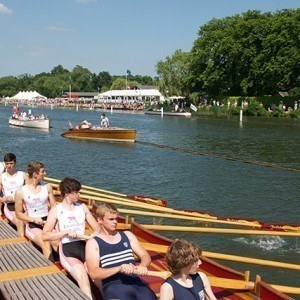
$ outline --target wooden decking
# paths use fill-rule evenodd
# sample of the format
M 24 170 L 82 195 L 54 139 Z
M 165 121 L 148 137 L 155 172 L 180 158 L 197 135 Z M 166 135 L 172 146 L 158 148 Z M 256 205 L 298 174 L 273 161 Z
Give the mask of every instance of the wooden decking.
M 72 282 L 51 262 L 47 259 L 29 242 L 24 238 L 20 237 L 13 228 L 4 221 L 0 219 L 0 299 L 18 299 L 22 300 L 43 299 L 68 299 L 72 300 L 87 299 L 89 298 Z

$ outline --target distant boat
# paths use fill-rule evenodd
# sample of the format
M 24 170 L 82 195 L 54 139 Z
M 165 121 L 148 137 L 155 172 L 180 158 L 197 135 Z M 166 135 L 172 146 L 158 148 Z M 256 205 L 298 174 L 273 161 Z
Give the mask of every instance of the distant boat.
M 113 127 L 109 127 L 111 128 L 87 129 L 71 129 L 65 132 L 60 136 L 73 139 L 80 139 L 89 140 L 102 141 L 123 142 L 127 142 L 134 143 L 136 138 L 136 130 L 130 129 L 121 128 Z
M 9 125 L 13 125 L 14 126 L 31 128 L 44 129 L 49 129 L 50 127 L 50 119 L 43 119 L 25 120 L 21 120 L 10 117 L 9 120 Z
M 174 112 L 170 111 L 163 111 L 163 116 L 178 116 L 191 117 L 191 113 L 190 112 L 182 111 L 177 112 L 173 111 Z M 161 110 L 148 110 L 144 112 L 145 114 L 154 115 L 160 115 L 162 114 Z

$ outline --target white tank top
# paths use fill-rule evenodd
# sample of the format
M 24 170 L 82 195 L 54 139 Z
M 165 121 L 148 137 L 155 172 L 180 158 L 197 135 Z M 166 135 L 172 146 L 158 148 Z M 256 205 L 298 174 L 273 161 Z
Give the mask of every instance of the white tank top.
M 1 175 L 2 181 L 2 191 L 4 196 L 12 196 L 14 199 L 15 192 L 24 185 L 24 172 L 20 171 L 17 171 L 15 175 L 14 173 L 14 176 L 11 176 L 6 172 Z
M 27 186 L 26 185 L 22 187 L 23 195 L 23 205 L 26 212 L 28 216 L 35 218 L 40 218 L 44 217 L 48 215 L 48 191 L 46 186 L 41 186 L 39 193 L 33 193 L 29 190 Z
M 58 226 L 58 230 L 61 231 L 70 230 L 75 231 L 77 235 L 83 235 L 85 232 L 85 222 L 86 216 L 82 206 L 86 204 L 76 203 L 75 204 L 75 209 L 71 211 L 67 210 L 63 207 L 62 203 L 60 203 L 56 205 L 57 212 Z M 82 239 L 73 239 L 69 237 L 64 237 L 63 236 L 62 241 L 63 244 L 73 242 Z

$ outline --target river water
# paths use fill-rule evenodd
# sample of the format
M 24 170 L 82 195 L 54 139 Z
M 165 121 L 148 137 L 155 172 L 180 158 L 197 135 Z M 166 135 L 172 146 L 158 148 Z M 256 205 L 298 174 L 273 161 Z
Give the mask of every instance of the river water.
M 61 179 L 67 176 L 75 177 L 84 184 L 125 194 L 145 194 L 166 200 L 169 207 L 193 209 L 211 213 L 220 217 L 238 217 L 260 220 L 267 223 L 300 224 L 299 192 L 300 182 L 300 157 L 299 153 L 300 137 L 300 122 L 296 120 L 253 118 L 244 118 L 242 125 L 237 118 L 194 117 L 190 118 L 150 116 L 142 114 L 106 112 L 113 126 L 137 129 L 137 142 L 132 145 L 68 140 L 60 136 L 68 126 L 68 120 L 76 124 L 85 119 L 98 126 L 101 113 L 87 110 L 31 108 L 33 114 L 43 113 L 51 117 L 52 127 L 49 131 L 13 127 L 8 125 L 8 119 L 13 107 L 0 106 L 0 157 L 9 152 L 14 152 L 17 156 L 19 169 L 26 171 L 26 166 L 29 161 L 37 160 L 46 164 L 47 176 Z M 197 241 L 203 250 L 300 264 L 300 238 L 265 237 L 177 232 L 159 232 L 171 238 L 179 237 Z M 267 282 L 281 285 L 300 286 L 299 271 L 288 270 L 227 262 L 222 263 L 240 271 L 251 270 L 251 275 L 258 274 Z M 173 224 L 185 226 L 200 226 L 194 222 L 180 221 L 167 221 L 160 219 L 135 216 L 136 221 L 158 224 Z M 283 168 L 268 167 L 258 164 L 242 162 L 246 160 L 273 163 Z M 215 157 L 211 155 L 200 155 L 201 151 L 210 154 L 219 154 L 237 159 L 229 160 Z M 175 150 L 167 147 L 179 147 Z

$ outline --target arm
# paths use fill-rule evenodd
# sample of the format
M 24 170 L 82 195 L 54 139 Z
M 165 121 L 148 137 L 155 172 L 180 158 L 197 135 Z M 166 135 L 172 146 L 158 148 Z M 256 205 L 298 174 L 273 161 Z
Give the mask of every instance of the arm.
M 173 300 L 174 298 L 172 286 L 169 283 L 165 282 L 164 282 L 161 287 L 160 290 L 160 300 Z
M 40 219 L 30 217 L 25 213 L 23 213 L 23 193 L 21 189 L 20 189 L 16 191 L 15 196 L 15 214 L 17 219 L 38 224 L 41 225 L 43 224 L 43 221 Z
M 205 294 L 206 295 L 205 299 L 212 300 L 217 300 L 217 299 L 212 291 L 209 281 L 205 273 L 201 272 L 198 272 L 198 273 L 200 276 L 203 282 Z
M 92 239 L 87 242 L 86 247 L 86 263 L 88 271 L 89 276 L 94 280 L 101 279 L 101 280 L 109 277 L 121 271 L 122 266 L 118 266 L 109 268 L 105 268 L 99 267 L 100 256 L 99 255 L 99 248 L 98 244 L 95 239 Z
M 48 196 L 50 204 L 50 206 L 51 208 L 55 206 L 56 206 L 56 201 L 53 193 L 53 189 L 50 183 L 46 184 L 46 185 L 48 192 Z
M 23 176 L 25 184 L 29 181 L 29 179 L 28 174 L 24 172 L 24 175 Z
M 86 215 L 86 220 L 87 222 L 91 227 L 94 231 L 94 234 L 100 232 L 100 227 L 98 223 L 93 216 L 90 211 L 85 204 L 82 204 L 83 209 Z
M 43 227 L 42 238 L 45 241 L 53 241 L 69 235 L 68 232 L 69 231 L 53 231 L 57 222 L 57 209 L 55 205 L 50 211 L 48 215 L 47 220 Z
M 147 267 L 149 266 L 151 262 L 151 258 L 147 251 L 142 247 L 137 239 L 134 234 L 129 231 L 125 231 L 124 233 L 126 234 L 130 242 L 132 249 L 137 256 L 141 259 L 141 264 L 140 262 L 139 266 L 135 267 L 136 271 L 135 269 L 137 275 L 146 275 L 148 271 Z

